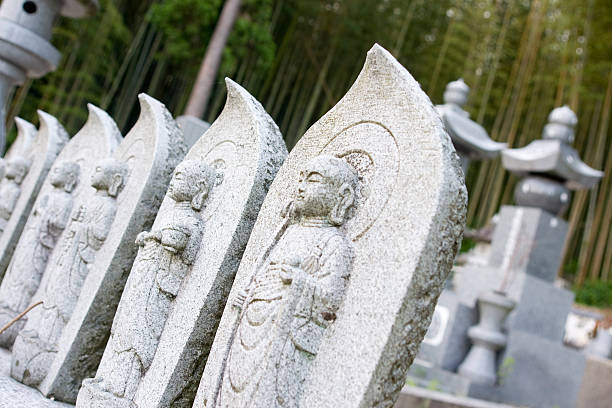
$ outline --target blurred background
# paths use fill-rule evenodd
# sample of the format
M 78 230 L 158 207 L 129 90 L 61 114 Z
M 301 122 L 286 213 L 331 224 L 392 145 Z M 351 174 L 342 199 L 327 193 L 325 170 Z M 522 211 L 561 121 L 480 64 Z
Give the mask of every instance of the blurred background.
M 574 146 L 589 166 L 605 171 L 605 179 L 592 190 L 576 192 L 567 215 L 570 228 L 560 275 L 575 289 L 579 303 L 603 307 L 612 307 L 612 138 L 610 127 L 612 94 L 612 2 L 606 0 L 385 0 L 378 1 L 244 0 L 223 52 L 221 64 L 203 119 L 212 123 L 225 103 L 225 75 L 240 83 L 264 105 L 281 129 L 289 148 L 293 147 L 307 128 L 338 102 L 358 75 L 368 49 L 376 42 L 389 50 L 416 78 L 435 104 L 440 103 L 446 83 L 462 77 L 472 90 L 466 108 L 473 119 L 485 127 L 493 139 L 518 148 L 539 137 L 549 112 L 555 107 L 567 104 L 577 113 L 579 119 Z M 175 117 L 183 113 L 212 34 L 225 3 L 237 0 L 100 0 L 101 9 L 96 17 L 82 20 L 62 19 L 55 28 L 53 42 L 64 56 L 58 70 L 38 80 L 30 80 L 16 90 L 8 114 L 9 125 L 15 115 L 36 123 L 36 108 L 56 116 L 73 136 L 86 121 L 88 101 L 108 111 L 125 134 L 138 117 L 137 93 L 145 92 L 165 103 Z M 499 159 L 472 163 L 466 179 L 470 196 L 468 227 L 483 228 L 502 204 L 510 204 L 517 179 L 504 170 Z M 466 238 L 462 250 L 469 250 L 475 243 Z M 12 128 L 9 141 L 16 135 Z

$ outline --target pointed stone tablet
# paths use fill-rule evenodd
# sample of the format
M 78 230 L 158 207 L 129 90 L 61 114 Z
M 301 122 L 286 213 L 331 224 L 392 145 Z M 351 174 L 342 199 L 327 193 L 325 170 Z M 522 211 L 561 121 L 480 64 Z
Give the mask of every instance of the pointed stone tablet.
M 193 406 L 200 407 L 392 407 L 429 324 L 436 303 L 457 252 L 464 226 L 467 196 L 458 158 L 433 106 L 411 75 L 385 50 L 376 44 L 369 52 L 363 70 L 345 97 L 310 129 L 292 151 L 276 177 L 265 200 L 247 246 L 226 305 Z
M 207 132 L 195 144 L 177 170 L 152 230 L 141 235 L 141 249 L 133 267 L 114 320 L 111 335 L 95 378 L 84 381 L 77 402 L 77 407 L 126 406 L 132 403 L 144 407 L 165 407 L 190 404 L 193 400 L 208 352 L 243 251 L 268 188 L 286 156 L 287 151 L 279 129 L 260 104 L 245 89 L 226 78 L 228 93 L 225 109 Z M 169 251 L 164 245 L 168 231 L 184 231 L 189 240 L 175 252 Z M 198 199 L 199 188 L 191 190 L 183 183 L 196 184 L 203 178 L 203 202 Z M 204 167 L 215 173 L 210 185 Z
M 15 122 L 17 129 L 17 136 L 15 140 L 4 156 L 5 160 L 7 160 L 14 156 L 18 155 L 27 157 L 31 151 L 31 147 L 37 133 L 36 127 L 29 122 L 19 117 L 15 117 Z
M 19 138 L 24 140 L 22 147 L 18 147 L 14 154 L 11 150 L 7 166 L 13 161 L 25 160 L 29 165 L 25 176 L 19 186 L 17 197 L 11 210 L 10 216 L 2 226 L 3 231 L 0 237 L 0 279 L 3 278 L 25 224 L 39 192 L 54 161 L 68 140 L 68 135 L 56 118 L 44 112 L 39 110 L 40 127 L 34 140 L 28 149 L 27 141 L 30 136 L 25 135 L 32 129 L 23 122 L 19 125 L 22 134 Z M 0 198 L 5 201 L 5 196 Z
M 43 306 L 32 311 L 27 324 L 18 336 L 13 347 L 11 375 L 25 382 L 25 372 L 32 378 L 27 382 L 38 387 L 45 396 L 68 402 L 74 402 L 82 379 L 93 374 L 103 349 L 119 298 L 136 254 L 135 238 L 140 231 L 150 228 L 164 196 L 173 169 L 184 157 L 186 150 L 181 134 L 170 114 L 160 102 L 146 95 L 140 94 L 141 114 L 137 122 L 113 154 L 112 158 L 97 165 L 91 185 L 100 191 L 101 186 L 108 189 L 108 193 L 101 196 L 93 195 L 79 208 L 75 208 L 71 217 L 76 222 L 72 235 L 69 226 L 61 239 L 68 238 L 62 251 L 57 251 L 57 262 L 53 265 L 51 260 L 34 300 L 43 297 L 50 299 Z M 44 317 L 44 313 L 51 315 L 52 308 L 56 308 L 62 319 Z M 33 343 L 43 343 L 45 350 L 33 358 L 37 350 Z M 116 175 L 121 163 L 128 168 L 127 174 Z M 88 238 L 85 243 L 78 235 L 86 229 Z M 64 282 L 64 296 L 57 296 L 62 284 L 57 282 Z M 110 185 L 102 185 L 108 174 Z M 116 197 L 114 203 L 105 196 Z M 78 293 L 78 299 L 74 299 L 74 293 Z
M 121 141 L 122 137 L 115 123 L 104 111 L 90 104 L 88 120 L 83 127 L 67 144 L 57 158 L 43 185 L 18 243 L 5 277 L 0 285 L 0 326 L 1 328 L 30 305 L 33 296 L 36 291 L 56 243 L 68 223 L 74 202 L 78 202 L 81 195 L 93 192 L 90 182 L 96 163 L 100 160 L 110 156 Z M 27 315 L 0 335 L 0 347 L 10 348 L 19 332 L 27 320 Z

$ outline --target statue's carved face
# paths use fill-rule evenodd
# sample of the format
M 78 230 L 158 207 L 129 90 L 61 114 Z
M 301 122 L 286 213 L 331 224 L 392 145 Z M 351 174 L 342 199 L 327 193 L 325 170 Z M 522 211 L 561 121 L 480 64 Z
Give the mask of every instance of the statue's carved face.
M 119 192 L 123 187 L 126 181 L 128 170 L 126 165 L 114 159 L 106 159 L 101 161 L 96 165 L 91 181 L 91 185 L 97 190 L 107 190 L 111 196 L 116 197 Z
M 69 187 L 75 185 L 78 181 L 79 166 L 75 163 L 69 162 L 64 162 L 59 165 L 54 167 L 50 175 L 50 182 L 54 187 L 59 188 L 64 188 Z M 71 191 L 73 188 L 69 188 L 67 190 Z
M 16 183 L 20 184 L 25 177 L 29 170 L 30 166 L 30 162 L 28 160 L 19 157 L 8 162 L 6 169 L 6 179 L 13 179 Z
M 333 156 L 321 155 L 310 161 L 300 173 L 294 205 L 298 213 L 304 217 L 327 217 L 340 210 L 343 216 L 346 211 L 354 202 L 354 192 L 357 181 L 357 176 L 344 161 Z
M 210 190 L 214 182 L 215 172 L 212 168 L 204 163 L 193 160 L 186 160 L 177 167 L 171 180 L 169 185 L 168 192 L 169 196 L 176 202 L 184 202 L 191 201 L 195 208 L 200 209 Z

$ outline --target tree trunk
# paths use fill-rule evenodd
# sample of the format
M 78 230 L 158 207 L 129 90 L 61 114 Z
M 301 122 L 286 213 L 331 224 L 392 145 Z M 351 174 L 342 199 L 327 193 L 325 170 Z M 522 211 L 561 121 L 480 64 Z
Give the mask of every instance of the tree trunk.
M 226 0 L 222 11 L 210 41 L 185 111 L 185 115 L 191 115 L 200 118 L 204 115 L 222 57 L 222 53 L 240 9 L 241 0 Z

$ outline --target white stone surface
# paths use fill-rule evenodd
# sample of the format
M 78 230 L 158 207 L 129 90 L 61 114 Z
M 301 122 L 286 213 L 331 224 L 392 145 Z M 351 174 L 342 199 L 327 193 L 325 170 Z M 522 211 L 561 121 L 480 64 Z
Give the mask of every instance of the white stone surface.
M 22 234 L 4 279 L 0 286 L 0 327 L 4 326 L 29 305 L 38 286 L 57 241 L 68 223 L 74 202 L 79 202 L 82 195 L 88 196 L 94 191 L 90 184 L 91 177 L 97 162 L 110 156 L 122 139 L 121 135 L 114 121 L 103 110 L 88 104 L 89 114 L 88 120 L 81 130 L 70 140 L 58 157 L 43 186 Z M 17 334 L 25 324 L 27 316 L 0 335 L 0 347 L 11 348 Z
M 227 79 L 228 99 L 224 110 L 209 130 L 202 136 L 177 168 L 179 179 L 176 174 L 151 231 L 140 235 L 141 249 L 132 269 L 115 318 L 109 341 L 95 378 L 84 381 L 77 402 L 78 407 L 127 406 L 134 400 L 137 406 L 152 407 L 184 406 L 192 402 L 216 328 L 252 227 L 268 188 L 287 153 L 280 131 L 259 103 L 239 85 Z M 174 255 L 163 248 L 165 231 L 183 229 L 188 237 L 183 249 L 177 247 Z M 198 167 L 214 168 L 212 181 L 204 180 L 204 202 L 198 198 L 198 188 L 189 193 L 183 179 L 191 179 L 193 185 L 197 185 Z M 184 205 L 176 201 L 183 197 Z
M 9 351 L 0 348 L 0 408 L 20 408 L 24 407 L 31 408 L 68 408 L 72 405 L 50 400 L 42 396 L 39 391 L 35 389 L 22 384 L 11 378 L 9 374 L 10 369 L 11 355 Z
M 29 157 L 31 153 L 32 145 L 37 133 L 37 130 L 35 126 L 22 118 L 16 117 L 15 122 L 17 129 L 17 137 L 11 146 L 7 151 L 4 157 L 7 160 L 15 156 Z
M 195 400 L 194 407 L 392 407 L 406 379 L 408 369 L 425 334 L 460 241 L 464 225 L 467 196 L 458 158 L 431 102 L 410 74 L 385 50 L 376 44 L 369 52 L 363 70 L 346 96 L 308 131 L 292 151 L 270 188 L 248 243 L 218 329 Z M 355 169 L 359 176 L 358 183 L 351 174 Z
M 171 115 L 161 103 L 145 94 L 140 94 L 141 113 L 137 122 L 113 155 L 115 159 L 125 162 L 129 165 L 129 179 L 118 199 L 117 215 L 104 244 L 96 255 L 96 262 L 92 264 L 73 312 L 59 339 L 56 355 L 43 382 L 38 387 L 44 395 L 68 402 L 74 402 L 83 379 L 94 375 L 104 349 L 119 300 L 138 248 L 134 243 L 139 233 L 150 229 L 163 199 L 174 168 L 185 157 L 186 149 L 181 133 Z
M 18 241 L 35 201 L 47 175 L 56 158 L 68 140 L 68 135 L 59 122 L 51 115 L 39 110 L 40 128 L 31 146 L 20 153 L 19 157 L 24 157 L 32 163 L 27 175 L 22 182 L 20 194 L 9 219 L 0 238 L 0 278 L 4 276 Z M 11 160 L 18 156 L 11 156 Z

